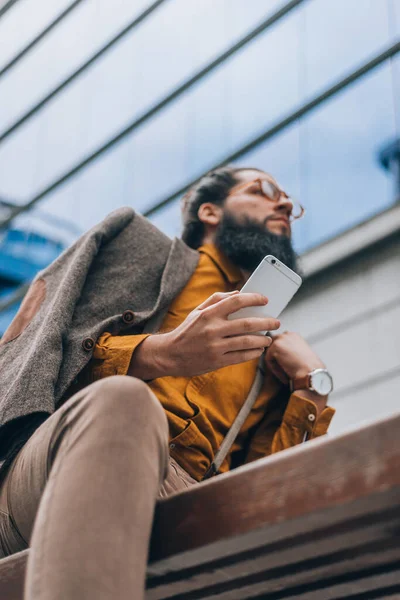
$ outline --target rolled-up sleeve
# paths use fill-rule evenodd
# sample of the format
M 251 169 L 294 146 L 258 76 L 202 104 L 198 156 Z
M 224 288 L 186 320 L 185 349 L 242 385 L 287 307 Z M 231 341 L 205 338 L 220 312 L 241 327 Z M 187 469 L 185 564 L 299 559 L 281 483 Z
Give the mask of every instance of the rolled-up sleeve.
M 96 343 L 93 355 L 93 370 L 92 368 L 93 381 L 106 377 L 114 375 L 127 375 L 131 360 L 134 352 L 138 347 L 150 334 L 115 336 L 106 332 L 100 336 Z
M 328 406 L 318 415 L 316 404 L 294 392 L 290 397 L 284 410 L 279 406 L 265 416 L 251 439 L 246 459 L 247 463 L 297 445 L 308 439 L 312 439 L 323 435 L 327 433 L 332 418 L 335 413 L 334 409 Z

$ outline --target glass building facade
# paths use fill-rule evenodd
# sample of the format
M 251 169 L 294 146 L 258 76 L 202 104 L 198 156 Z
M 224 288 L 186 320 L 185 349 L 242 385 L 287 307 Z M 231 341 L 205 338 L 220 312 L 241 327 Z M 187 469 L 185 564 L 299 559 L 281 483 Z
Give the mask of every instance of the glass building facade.
M 396 202 L 392 174 L 379 163 L 380 149 L 400 138 L 400 0 L 222 0 L 106 1 L 98 0 L 17 0 L 0 18 L 0 194 L 20 206 L 39 199 L 36 206 L 54 217 L 73 220 L 77 231 L 85 231 L 114 209 L 127 204 L 150 217 L 168 236 L 180 235 L 179 200 L 185 187 L 208 170 L 226 161 L 261 168 L 273 174 L 287 192 L 300 200 L 307 208 L 306 218 L 294 226 L 295 248 L 302 253 Z M 15 219 L 13 226 L 35 219 L 35 209 Z M 49 25 L 65 10 L 65 16 L 49 29 Z M 258 27 L 248 42 L 238 42 Z M 157 211 L 152 209 L 168 198 L 169 202 Z M 48 27 L 49 31 L 35 43 L 31 43 Z M 37 218 L 34 230 L 43 234 Z

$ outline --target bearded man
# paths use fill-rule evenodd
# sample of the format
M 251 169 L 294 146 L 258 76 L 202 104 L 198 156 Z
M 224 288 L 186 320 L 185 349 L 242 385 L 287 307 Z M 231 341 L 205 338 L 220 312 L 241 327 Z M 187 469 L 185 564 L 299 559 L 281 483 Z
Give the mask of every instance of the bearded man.
M 255 169 L 223 168 L 205 175 L 183 200 L 183 239 L 172 241 L 131 209 L 120 209 L 94 228 L 36 278 L 19 312 L 0 344 L 0 457 L 3 461 L 0 489 L 0 554 L 6 556 L 30 546 L 25 595 L 29 600 L 94 600 L 143 598 L 148 548 L 156 500 L 201 482 L 210 472 L 215 456 L 252 387 L 261 356 L 265 366 L 264 380 L 250 411 L 219 469 L 221 473 L 327 433 L 334 410 L 326 405 L 328 399 L 309 384 L 317 368 L 331 380 L 323 362 L 297 333 L 260 336 L 259 331 L 275 332 L 281 324 L 274 318 L 245 318 L 229 321 L 228 316 L 241 308 L 266 304 L 268 299 L 256 293 L 237 293 L 265 255 L 272 254 L 294 270 L 297 262 L 291 243 L 291 224 L 304 210 L 293 202 L 270 175 Z

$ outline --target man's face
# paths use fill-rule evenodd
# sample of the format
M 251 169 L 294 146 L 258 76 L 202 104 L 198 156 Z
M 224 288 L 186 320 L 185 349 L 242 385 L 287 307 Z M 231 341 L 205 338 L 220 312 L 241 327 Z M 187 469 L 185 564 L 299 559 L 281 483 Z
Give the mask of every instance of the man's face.
M 254 182 L 265 179 L 276 184 L 272 178 L 266 174 L 258 171 L 246 170 L 238 173 L 239 183 L 233 187 L 224 203 L 222 217 L 215 234 L 215 243 L 237 266 L 248 272 L 253 272 L 264 257 L 270 253 L 294 270 L 296 266 L 296 256 L 291 243 L 291 229 L 289 220 L 293 206 L 290 200 L 282 196 L 278 202 L 267 199 L 260 191 L 260 184 L 250 185 Z
M 275 202 L 267 199 L 260 192 L 260 186 L 256 182 L 260 180 L 274 183 L 278 188 L 280 187 L 274 179 L 269 175 L 260 171 L 250 170 L 238 171 L 237 178 L 240 182 L 232 188 L 223 206 L 229 213 L 234 214 L 239 222 L 244 222 L 247 218 L 264 226 L 271 232 L 282 236 L 291 237 L 290 217 L 293 206 L 290 200 L 282 196 L 279 202 Z

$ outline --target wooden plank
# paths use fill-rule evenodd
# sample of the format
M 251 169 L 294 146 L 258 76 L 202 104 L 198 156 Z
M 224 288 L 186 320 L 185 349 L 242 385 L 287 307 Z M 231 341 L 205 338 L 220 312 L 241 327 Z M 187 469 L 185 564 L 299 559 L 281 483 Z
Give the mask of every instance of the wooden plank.
M 183 569 L 174 577 L 167 574 L 149 581 L 147 599 L 154 600 L 184 595 L 190 592 L 203 592 L 200 597 L 215 598 L 228 598 L 240 600 L 249 597 L 258 590 L 271 593 L 297 586 L 313 587 L 317 581 L 321 585 L 329 579 L 344 577 L 354 577 L 357 572 L 369 571 L 373 568 L 386 569 L 393 561 L 400 565 L 400 547 L 399 540 L 391 535 L 391 531 L 400 530 L 400 516 L 395 519 L 389 519 L 369 528 L 369 532 L 364 534 L 361 521 L 360 527 L 352 529 L 353 521 L 348 522 L 337 535 L 332 534 L 333 527 L 323 530 L 320 539 L 303 544 L 305 536 L 287 537 L 282 544 L 272 544 L 223 559 L 211 561 L 200 568 Z
M 244 467 L 160 502 L 157 508 L 150 563 L 148 568 L 147 599 L 175 598 L 251 598 L 247 594 L 262 594 L 263 599 L 295 584 L 309 586 L 328 577 L 348 577 L 361 580 L 357 573 L 374 568 L 390 571 L 391 560 L 399 561 L 400 503 L 400 451 L 398 441 L 400 414 L 332 439 L 327 436 Z M 321 600 L 325 592 L 319 590 Z

